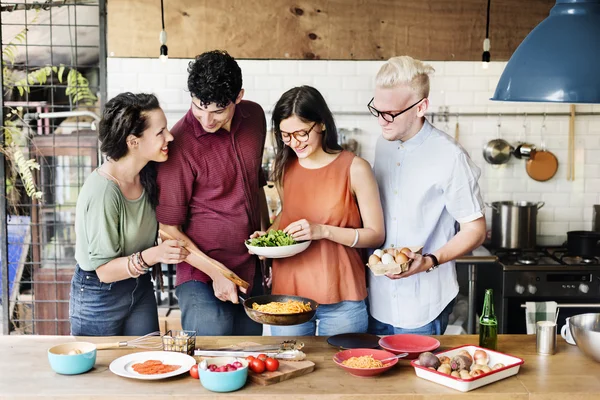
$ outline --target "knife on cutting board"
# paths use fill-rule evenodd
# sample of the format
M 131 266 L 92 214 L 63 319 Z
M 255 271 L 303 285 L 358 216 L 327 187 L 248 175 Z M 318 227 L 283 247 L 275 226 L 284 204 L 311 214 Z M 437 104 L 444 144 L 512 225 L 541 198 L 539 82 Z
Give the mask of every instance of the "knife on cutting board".
M 260 354 L 264 354 L 268 357 L 279 359 L 281 360 L 298 361 L 304 360 L 306 358 L 306 354 L 301 351 L 297 350 L 288 350 L 281 352 L 271 352 L 249 351 L 226 351 L 204 350 L 195 350 L 194 354 L 195 356 L 216 357 L 239 357 L 243 358 L 248 356 L 252 356 L 256 357 Z
M 255 352 L 274 351 L 297 350 L 301 350 L 304 346 L 304 342 L 298 342 L 295 340 L 287 340 L 280 343 L 272 344 L 261 345 L 255 344 L 246 344 L 248 345 L 241 344 L 224 347 L 216 348 L 212 348 L 198 349 L 205 351 L 238 351 Z

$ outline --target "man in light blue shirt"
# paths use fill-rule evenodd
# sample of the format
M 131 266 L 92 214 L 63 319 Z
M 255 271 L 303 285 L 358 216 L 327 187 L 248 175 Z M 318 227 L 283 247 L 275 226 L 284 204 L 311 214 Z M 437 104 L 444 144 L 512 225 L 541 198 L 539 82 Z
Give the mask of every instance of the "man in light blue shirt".
M 484 205 L 478 185 L 480 171 L 462 147 L 450 136 L 431 125 L 424 117 L 429 104 L 429 75 L 434 72 L 432 67 L 406 56 L 391 58 L 377 73 L 374 97 L 368 105 L 370 112 L 377 117 L 383 132 L 376 145 L 374 170 L 380 189 L 386 228 L 385 248 L 423 246 L 423 254 L 409 253 L 412 262 L 407 272 L 395 275 L 376 276 L 369 272 L 369 299 L 372 318 L 370 331 L 377 334 L 415 333 L 429 335 L 444 334 L 458 289 L 454 260 L 481 245 L 485 238 Z M 456 222 L 460 223 L 460 231 L 456 233 Z

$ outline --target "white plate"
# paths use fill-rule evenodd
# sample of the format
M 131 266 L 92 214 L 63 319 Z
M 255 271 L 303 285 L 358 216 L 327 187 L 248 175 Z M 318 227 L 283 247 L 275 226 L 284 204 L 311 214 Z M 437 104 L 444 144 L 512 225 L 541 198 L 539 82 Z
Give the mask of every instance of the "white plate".
M 503 363 L 505 367 L 477 377 L 469 380 L 465 380 L 457 378 L 420 366 L 418 360 L 413 360 L 411 363 L 414 367 L 417 376 L 460 391 L 465 392 L 469 391 L 517 374 L 519 370 L 520 365 L 524 363 L 523 359 L 477 346 L 470 346 L 466 345 L 443 352 L 435 353 L 436 356 L 446 356 L 451 358 L 456 355 L 462 350 L 466 350 L 472 355 L 477 350 L 483 350 L 488 354 L 490 367 L 498 363 Z
M 272 247 L 261 247 L 248 245 L 246 242 L 244 242 L 247 248 L 254 254 L 268 258 L 283 258 L 293 256 L 307 249 L 310 245 L 312 241 L 307 241 L 299 243 L 293 245 Z
M 111 362 L 109 367 L 110 371 L 117 375 L 124 377 L 145 380 L 157 380 L 176 376 L 188 372 L 192 366 L 196 364 L 195 359 L 189 355 L 181 353 L 164 351 L 151 351 L 149 352 L 142 352 L 132 353 L 121 357 Z M 178 369 L 169 373 L 150 375 L 140 374 L 134 371 L 132 367 L 135 364 L 144 362 L 150 360 L 160 360 L 163 364 L 178 365 L 182 366 Z

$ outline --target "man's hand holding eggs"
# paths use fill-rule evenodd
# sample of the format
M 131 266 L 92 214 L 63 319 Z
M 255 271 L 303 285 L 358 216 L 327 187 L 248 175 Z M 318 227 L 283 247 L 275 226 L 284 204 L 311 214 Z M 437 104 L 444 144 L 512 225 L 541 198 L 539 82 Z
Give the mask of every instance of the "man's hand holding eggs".
M 399 264 L 401 265 L 407 263 L 411 259 L 407 256 L 411 251 L 409 248 L 405 247 L 400 249 L 395 248 L 391 248 L 383 250 L 379 249 L 375 250 L 373 254 L 370 256 L 368 261 L 369 265 L 386 264 Z

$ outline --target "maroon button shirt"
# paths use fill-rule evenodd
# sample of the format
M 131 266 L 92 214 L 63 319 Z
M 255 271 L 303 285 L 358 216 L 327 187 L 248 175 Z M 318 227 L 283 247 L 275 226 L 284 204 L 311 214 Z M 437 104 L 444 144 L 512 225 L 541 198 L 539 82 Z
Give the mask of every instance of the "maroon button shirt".
M 260 228 L 259 192 L 266 183 L 261 167 L 266 133 L 266 122 L 264 112 L 259 104 L 243 100 L 236 107 L 229 132 L 223 129 L 208 134 L 190 111 L 170 130 L 175 139 L 169 146 L 169 157 L 166 162 L 158 164 L 159 203 L 156 210 L 158 222 L 168 225 L 181 225 L 184 231 L 205 254 L 222 263 L 252 285 L 258 258 L 249 254 L 244 244 L 249 235 Z M 193 280 L 209 283 L 211 277 L 184 262 L 177 265 L 177 285 Z

